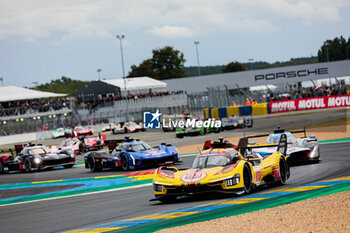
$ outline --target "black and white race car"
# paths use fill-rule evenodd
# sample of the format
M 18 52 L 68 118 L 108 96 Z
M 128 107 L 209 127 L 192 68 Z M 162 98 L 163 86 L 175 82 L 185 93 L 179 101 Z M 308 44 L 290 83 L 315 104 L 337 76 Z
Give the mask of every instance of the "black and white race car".
M 4 154 L 0 155 L 0 173 L 4 172 L 13 171 L 21 171 L 30 172 L 36 170 L 38 171 L 43 169 L 61 166 L 64 166 L 64 168 L 70 168 L 74 166 L 75 162 L 75 156 L 73 150 L 63 150 L 59 151 L 54 148 L 49 148 L 43 145 L 28 144 L 26 145 L 16 145 L 17 156 L 15 158 L 13 151 L 11 150 Z

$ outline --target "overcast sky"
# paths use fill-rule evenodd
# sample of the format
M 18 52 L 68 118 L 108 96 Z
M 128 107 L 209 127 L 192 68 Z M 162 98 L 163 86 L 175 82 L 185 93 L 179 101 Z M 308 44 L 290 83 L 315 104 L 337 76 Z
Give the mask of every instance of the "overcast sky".
M 116 34 L 125 35 L 123 43 L 126 74 L 130 70 L 130 66 L 153 56 L 151 50 L 168 45 L 172 46 L 184 53 L 186 60 L 185 66 L 195 66 L 197 62 L 194 41 L 199 41 L 199 53 L 200 65 L 222 65 L 232 61 L 247 62 L 250 57 L 257 61 L 285 61 L 291 58 L 315 55 L 324 41 L 342 35 L 347 39 L 350 35 L 350 0 L 179 0 L 173 1 L 159 0 L 55 0 L 0 0 L 0 77 L 4 77 L 4 85 L 33 86 L 32 82 L 42 83 L 65 76 L 83 80 L 95 80 L 98 76 L 97 69 L 102 69 L 101 78 L 121 78 L 122 72 L 119 42 L 116 38 Z

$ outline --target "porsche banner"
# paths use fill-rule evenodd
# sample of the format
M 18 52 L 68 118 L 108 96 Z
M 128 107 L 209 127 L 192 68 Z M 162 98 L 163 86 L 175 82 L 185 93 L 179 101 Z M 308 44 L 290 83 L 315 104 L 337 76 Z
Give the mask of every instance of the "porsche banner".
M 276 113 L 280 113 L 293 111 L 297 111 L 317 109 L 331 108 L 340 107 L 350 107 L 350 95 L 340 95 L 336 96 L 329 96 L 309 98 L 299 99 L 295 99 L 282 101 L 278 101 L 270 102 L 269 105 L 270 110 L 269 108 L 271 114 Z

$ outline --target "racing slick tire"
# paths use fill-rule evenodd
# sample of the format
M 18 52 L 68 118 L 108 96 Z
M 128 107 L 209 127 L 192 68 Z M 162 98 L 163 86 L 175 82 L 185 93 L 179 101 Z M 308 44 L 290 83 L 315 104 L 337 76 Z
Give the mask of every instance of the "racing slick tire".
M 249 194 L 252 188 L 252 174 L 248 165 L 246 164 L 245 163 L 243 170 L 243 191 L 247 194 Z
M 125 171 L 128 171 L 129 169 L 129 163 L 128 158 L 126 154 L 121 154 L 122 169 Z
M 176 137 L 178 138 L 182 138 L 180 139 L 184 138 L 184 135 L 177 134 Z
M 27 156 L 24 160 L 24 170 L 27 174 L 28 173 L 32 171 L 32 165 L 30 160 Z
M 79 147 L 79 154 L 84 153 L 85 153 L 85 149 L 83 144 L 80 144 Z
M 71 168 L 75 165 L 73 164 L 69 164 L 71 165 L 65 165 L 62 167 L 67 168 Z
M 94 172 L 102 170 L 100 169 L 102 168 L 97 168 L 96 165 L 95 159 L 91 156 L 90 158 L 89 156 L 88 162 L 90 170 L 90 171 Z
M 4 167 L 1 161 L 0 162 L 0 174 L 3 174 L 4 172 Z
M 280 180 L 278 182 L 279 185 L 283 185 L 285 184 L 288 177 L 288 169 L 287 165 L 288 166 L 284 158 L 282 157 L 281 156 L 279 163 L 279 174 Z

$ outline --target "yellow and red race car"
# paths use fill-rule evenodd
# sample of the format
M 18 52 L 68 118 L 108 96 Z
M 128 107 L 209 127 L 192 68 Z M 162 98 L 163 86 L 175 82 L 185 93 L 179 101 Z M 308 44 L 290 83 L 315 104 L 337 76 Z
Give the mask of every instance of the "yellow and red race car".
M 285 155 L 287 147 L 287 137 L 283 133 L 278 144 L 248 145 L 248 137 L 241 138 L 237 147 L 221 138 L 213 143 L 206 141 L 203 150 L 195 159 L 191 169 L 179 169 L 175 167 L 164 166 L 160 167 L 155 171 L 153 179 L 153 186 L 155 197 L 153 200 L 158 200 L 162 202 L 168 202 L 175 201 L 177 197 L 210 192 L 232 193 L 237 194 L 250 193 L 252 189 L 262 185 L 274 183 L 284 184 L 289 177 L 290 173 L 288 164 L 287 164 Z M 255 154 L 253 148 L 272 147 L 278 147 L 277 151 L 268 156 L 262 157 L 257 153 Z

